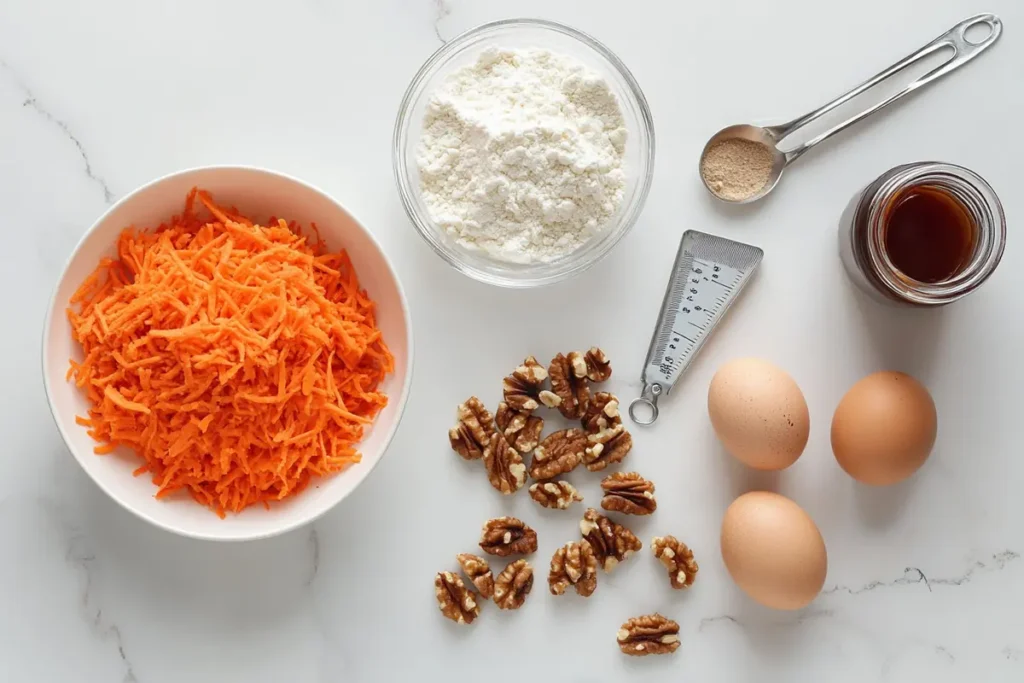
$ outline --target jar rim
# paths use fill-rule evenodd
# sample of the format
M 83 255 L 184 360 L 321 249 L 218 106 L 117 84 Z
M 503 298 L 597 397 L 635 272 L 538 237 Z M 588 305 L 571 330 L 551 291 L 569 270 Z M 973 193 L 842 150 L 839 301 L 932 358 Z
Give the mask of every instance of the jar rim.
M 1005 246 L 1006 228 L 1003 207 L 991 185 L 977 173 L 958 165 L 940 162 L 918 162 L 894 168 L 886 175 L 871 197 L 867 218 L 868 231 L 867 257 L 881 284 L 891 295 L 914 304 L 939 305 L 958 300 L 976 289 L 995 269 L 1002 257 Z M 933 187 L 948 194 L 968 211 L 977 228 L 976 242 L 970 261 L 956 275 L 936 283 L 927 283 L 911 278 L 894 265 L 885 246 L 885 209 L 896 195 L 910 187 Z

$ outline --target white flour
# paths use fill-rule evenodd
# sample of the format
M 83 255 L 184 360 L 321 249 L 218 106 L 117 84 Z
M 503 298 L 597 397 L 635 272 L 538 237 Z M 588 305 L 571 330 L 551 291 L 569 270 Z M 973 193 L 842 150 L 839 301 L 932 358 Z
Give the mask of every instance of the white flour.
M 423 198 L 434 221 L 466 248 L 483 250 L 496 259 L 525 263 L 551 260 L 572 252 L 596 234 L 621 205 L 625 181 L 622 165 L 627 133 L 618 102 L 606 81 L 572 58 L 542 50 L 490 50 L 483 52 L 475 63 L 452 74 L 434 94 L 428 106 L 417 157 Z

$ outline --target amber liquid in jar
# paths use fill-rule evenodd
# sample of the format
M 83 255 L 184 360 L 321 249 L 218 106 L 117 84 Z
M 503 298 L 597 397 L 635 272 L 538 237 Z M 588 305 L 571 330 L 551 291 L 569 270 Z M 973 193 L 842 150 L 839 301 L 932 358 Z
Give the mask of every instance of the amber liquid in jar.
M 942 162 L 922 161 L 897 166 L 885 172 L 856 193 L 842 214 L 839 226 L 840 258 L 853 283 L 878 300 L 899 305 L 922 307 L 944 306 L 959 300 L 974 291 L 990 277 L 1000 262 L 1005 247 L 1006 221 L 1002 206 L 993 188 L 978 174 L 961 166 Z
M 943 282 L 959 274 L 970 263 L 976 246 L 977 227 L 968 209 L 956 198 L 939 188 L 924 186 L 911 186 L 896 194 L 890 201 L 883 214 L 885 250 L 893 266 L 907 276 L 919 282 L 931 284 Z

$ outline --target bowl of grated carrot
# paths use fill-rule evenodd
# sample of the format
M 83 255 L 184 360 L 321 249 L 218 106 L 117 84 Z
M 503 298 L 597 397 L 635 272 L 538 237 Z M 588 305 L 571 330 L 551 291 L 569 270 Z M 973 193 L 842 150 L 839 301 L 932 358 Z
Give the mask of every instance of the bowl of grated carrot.
M 55 422 L 72 455 L 103 491 L 131 512 L 161 528 L 190 537 L 225 541 L 263 538 L 288 531 L 315 519 L 348 496 L 380 461 L 399 424 L 411 384 L 413 349 L 409 307 L 395 271 L 374 235 L 325 192 L 289 176 L 252 167 L 207 167 L 174 173 L 135 190 L 108 210 L 87 232 L 71 256 L 52 296 L 45 323 L 42 362 L 45 388 Z

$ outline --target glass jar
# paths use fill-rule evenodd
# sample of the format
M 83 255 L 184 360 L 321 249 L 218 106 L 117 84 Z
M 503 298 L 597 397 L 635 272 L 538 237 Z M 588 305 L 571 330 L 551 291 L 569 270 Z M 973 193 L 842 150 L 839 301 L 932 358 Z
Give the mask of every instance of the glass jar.
M 982 177 L 964 167 L 938 162 L 917 162 L 896 167 L 884 173 L 854 197 L 842 216 L 839 230 L 840 254 L 848 274 L 855 283 L 875 298 L 902 305 L 925 307 L 949 304 L 971 293 L 991 275 L 1000 261 L 1004 250 L 1006 229 L 1003 208 L 994 190 Z M 970 255 L 953 275 L 937 282 L 928 283 L 911 278 L 894 265 L 886 245 L 887 221 L 895 199 L 912 188 L 924 188 L 942 193 L 957 203 L 973 223 L 973 247 Z

